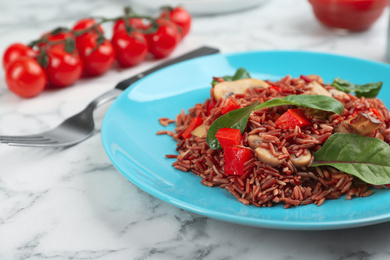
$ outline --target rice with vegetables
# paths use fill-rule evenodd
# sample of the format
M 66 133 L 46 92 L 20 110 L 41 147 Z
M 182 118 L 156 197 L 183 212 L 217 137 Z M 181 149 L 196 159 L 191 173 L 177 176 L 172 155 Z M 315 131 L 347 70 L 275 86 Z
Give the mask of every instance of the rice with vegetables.
M 245 205 L 268 206 L 283 204 L 285 208 L 302 205 L 312 204 L 321 205 L 325 200 L 338 198 L 345 195 L 346 199 L 369 196 L 376 189 L 384 188 L 390 181 L 388 170 L 390 166 L 386 159 L 389 152 L 390 134 L 389 124 L 390 120 L 389 112 L 381 100 L 375 97 L 383 83 L 372 83 L 364 85 L 356 85 L 337 78 L 332 84 L 324 83 L 319 76 L 302 76 L 298 78 L 285 77 L 276 82 L 253 79 L 245 69 L 239 69 L 234 76 L 214 77 L 209 98 L 203 104 L 197 104 L 186 113 L 184 110 L 173 119 L 161 118 L 160 123 L 165 126 L 171 123 L 176 123 L 175 131 L 160 130 L 157 134 L 168 134 L 176 141 L 178 154 L 165 155 L 176 160 L 172 164 L 176 169 L 186 172 L 191 172 L 199 176 L 203 185 L 224 188 Z

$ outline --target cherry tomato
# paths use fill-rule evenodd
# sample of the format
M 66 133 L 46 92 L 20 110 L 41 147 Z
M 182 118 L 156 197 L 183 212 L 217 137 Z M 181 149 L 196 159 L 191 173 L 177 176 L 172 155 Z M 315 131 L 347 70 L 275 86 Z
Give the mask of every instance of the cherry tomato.
M 94 26 L 97 24 L 96 20 L 92 18 L 84 18 L 82 19 L 77 21 L 73 27 L 72 26 L 72 30 L 77 34 L 77 32 L 79 32 L 83 30 L 85 30 Z M 104 32 L 103 28 L 99 25 L 98 24 L 98 29 L 101 33 L 105 33 Z M 92 32 L 95 30 L 91 29 L 91 33 Z M 76 38 L 78 37 L 76 34 Z
M 114 48 L 116 55 L 117 60 L 120 65 L 124 67 L 134 66 L 140 63 L 145 60 L 148 53 L 147 41 L 144 35 L 138 32 L 134 31 L 128 34 L 126 30 L 122 30 L 116 32 L 113 36 L 112 40 L 112 44 Z
M 27 98 L 33 97 L 37 95 L 42 92 L 46 85 L 46 76 L 44 71 L 37 61 L 30 57 L 23 56 L 18 58 L 7 66 L 5 75 L 5 79 L 8 87 L 12 92 L 22 97 Z
M 3 68 L 5 68 L 12 62 L 20 57 L 24 56 L 29 57 L 35 57 L 37 54 L 37 52 L 31 48 L 23 44 L 19 43 L 14 43 L 9 46 L 6 50 L 3 55 Z
M 160 16 L 162 18 L 171 20 L 174 23 L 180 28 L 179 31 L 183 39 L 189 32 L 191 26 L 192 18 L 190 14 L 187 10 L 182 7 L 171 8 L 167 7 L 169 8 L 164 8 Z
M 157 59 L 164 58 L 170 55 L 174 50 L 178 44 L 180 40 L 180 35 L 176 25 L 172 22 L 168 20 L 164 19 L 157 19 L 158 28 L 156 32 L 152 34 L 148 34 L 147 36 L 149 48 L 150 53 Z
M 96 25 L 98 23 L 92 18 L 85 18 L 76 22 L 72 29 L 75 36 L 75 39 L 77 48 L 79 48 L 79 46 L 78 46 L 83 39 L 86 38 L 90 37 L 92 35 L 96 35 L 97 33 L 96 29 L 91 29 L 87 32 L 83 34 L 79 35 L 76 35 L 82 31 L 92 27 Z M 98 31 L 103 34 L 104 33 L 103 28 L 99 25 L 98 24 L 97 29 Z
M 84 37 L 80 40 L 77 48 L 81 59 L 83 64 L 83 73 L 87 76 L 95 76 L 100 75 L 104 73 L 111 68 L 115 60 L 115 52 L 113 47 L 110 41 L 106 39 L 97 47 L 99 34 L 90 34 Z
M 62 31 L 64 32 L 54 32 L 56 33 L 51 32 L 47 32 L 42 35 L 40 39 L 42 40 L 43 39 L 48 42 L 52 42 L 64 40 L 68 38 L 73 37 L 71 33 L 67 31 Z M 44 42 L 37 45 L 40 47 L 42 47 L 46 45 L 46 42 Z
M 79 79 L 82 73 L 82 62 L 76 49 L 73 53 L 66 52 L 63 44 L 57 44 L 59 45 L 54 45 L 47 48 L 47 51 L 49 62 L 48 66 L 45 69 L 48 78 L 48 82 L 51 86 L 60 88 L 65 87 L 74 83 Z
M 381 15 L 388 4 L 388 0 L 358 0 L 360 1 L 352 0 L 309 0 L 313 8 L 314 13 L 318 20 L 325 25 L 332 28 L 339 28 L 354 31 L 359 31 L 368 29 Z
M 129 24 L 132 28 L 132 29 L 139 30 L 146 30 L 148 26 L 144 23 L 143 19 L 139 18 L 128 18 Z M 125 22 L 125 20 L 123 19 L 118 19 L 114 24 L 113 28 L 113 32 L 114 34 L 119 31 L 124 30 L 126 29 Z

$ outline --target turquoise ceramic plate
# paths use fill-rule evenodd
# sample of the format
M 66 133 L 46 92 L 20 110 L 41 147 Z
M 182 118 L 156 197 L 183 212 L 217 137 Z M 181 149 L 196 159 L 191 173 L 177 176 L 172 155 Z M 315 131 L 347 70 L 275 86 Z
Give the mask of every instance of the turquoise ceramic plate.
M 219 54 L 203 57 L 177 64 L 152 74 L 136 83 L 122 94 L 112 105 L 105 116 L 102 128 L 102 138 L 105 151 L 116 168 L 133 183 L 145 191 L 162 200 L 189 211 L 220 220 L 254 226 L 281 229 L 312 230 L 349 228 L 374 224 L 390 220 L 390 191 L 387 189 L 375 191 L 374 195 L 366 198 L 357 198 L 349 201 L 344 198 L 327 201 L 320 207 L 313 205 L 284 209 L 282 205 L 269 208 L 260 208 L 253 206 L 246 206 L 238 202 L 233 196 L 223 189 L 203 186 L 198 176 L 176 170 L 171 166 L 173 159 L 165 159 L 165 155 L 175 153 L 176 143 L 168 136 L 157 136 L 156 131 L 174 129 L 173 125 L 165 129 L 157 120 L 162 117 L 174 118 L 182 109 L 186 110 L 195 104 L 204 102 L 209 96 L 211 77 L 233 74 L 238 67 L 245 67 L 255 78 L 276 80 L 287 75 L 297 77 L 302 74 L 319 74 L 329 83 L 337 76 L 355 83 L 365 83 L 383 80 L 384 84 L 380 96 L 389 107 L 390 101 L 390 93 L 388 85 L 390 81 L 390 66 L 384 64 L 358 59 L 319 53 L 279 51 L 261 51 L 229 54 Z

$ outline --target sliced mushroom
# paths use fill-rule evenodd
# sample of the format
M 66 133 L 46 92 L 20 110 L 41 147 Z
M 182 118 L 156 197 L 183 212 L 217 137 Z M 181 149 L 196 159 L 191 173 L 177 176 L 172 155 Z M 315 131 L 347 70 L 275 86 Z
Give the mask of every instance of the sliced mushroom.
M 311 154 L 309 151 L 306 155 L 302 154 L 301 156 L 297 157 L 293 154 L 290 155 L 290 159 L 294 166 L 298 168 L 302 168 L 308 165 L 311 159 Z
M 373 136 L 375 131 L 379 128 L 382 123 L 382 122 L 364 113 L 359 113 L 357 116 L 351 119 L 346 120 L 342 121 L 339 125 L 335 130 L 336 132 L 343 133 L 349 133 L 358 134 L 362 136 Z
M 311 82 L 307 85 L 312 87 L 312 88 L 310 92 L 313 94 L 318 95 L 332 96 L 330 92 L 327 90 L 320 84 L 316 81 L 313 81 Z
M 333 89 L 333 88 L 328 91 L 331 93 L 332 97 L 342 97 L 347 95 L 345 92 L 337 90 L 338 89 Z
M 273 155 L 271 153 L 268 149 L 260 148 L 262 147 L 257 147 L 255 150 L 255 154 L 258 159 L 264 163 L 268 164 L 272 166 L 276 167 L 281 165 L 283 161 L 279 159 Z
M 191 133 L 192 135 L 198 137 L 202 137 L 206 135 L 207 133 L 207 128 L 205 124 L 203 124 L 194 129 Z
M 305 77 L 309 77 L 308 78 L 321 84 L 325 83 L 324 82 L 322 78 L 320 76 L 316 75 L 308 75 Z
M 279 166 L 281 165 L 283 161 L 274 156 L 268 149 L 263 148 L 259 147 L 263 140 L 259 135 L 253 134 L 255 135 L 249 135 L 248 138 L 248 142 L 249 146 L 253 149 L 255 149 L 255 154 L 258 159 L 264 163 L 268 164 L 272 166 Z
M 248 78 L 244 79 L 241 79 L 233 81 L 229 81 L 221 82 L 215 85 L 214 88 L 214 94 L 215 98 L 217 101 L 222 98 L 226 98 L 233 94 L 245 94 L 247 89 L 252 88 L 265 88 L 269 87 L 268 83 L 258 79 Z
M 254 149 L 258 147 L 259 147 L 262 142 L 263 139 L 258 135 L 249 135 L 248 138 L 248 143 L 251 148 Z

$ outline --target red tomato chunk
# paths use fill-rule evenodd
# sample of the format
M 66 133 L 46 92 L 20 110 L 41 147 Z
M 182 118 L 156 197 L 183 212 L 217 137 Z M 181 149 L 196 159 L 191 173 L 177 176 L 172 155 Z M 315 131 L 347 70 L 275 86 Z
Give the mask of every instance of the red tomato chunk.
M 223 149 L 225 149 L 230 146 L 236 145 L 240 145 L 242 140 L 242 136 L 240 130 L 238 129 L 226 128 L 222 128 L 218 130 L 215 136 L 217 138 Z
M 237 102 L 237 101 L 232 98 L 229 97 L 225 104 L 224 105 L 221 109 L 222 114 L 225 114 L 233 110 L 240 108 L 240 106 Z
M 225 174 L 230 175 L 240 175 L 240 176 L 244 174 L 245 163 L 250 160 L 253 156 L 253 152 L 249 149 L 237 146 L 229 146 L 231 147 L 227 147 L 224 151 L 224 162 L 225 160 L 224 168 Z
M 299 109 L 289 109 L 289 110 L 280 116 L 275 122 L 277 128 L 284 129 L 293 129 L 297 126 L 301 127 L 305 127 L 311 125 L 310 121 L 307 119 L 303 112 Z
M 181 136 L 185 139 L 189 139 L 187 138 L 191 137 L 191 133 L 192 131 L 203 123 L 203 119 L 202 119 L 198 116 L 192 120 L 190 124 L 184 132 L 182 132 Z

